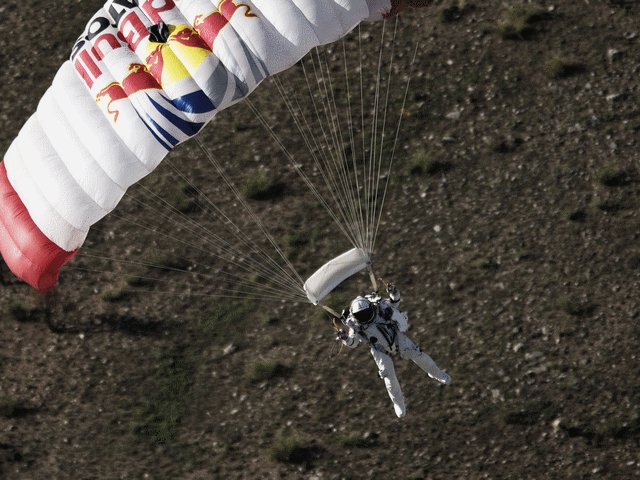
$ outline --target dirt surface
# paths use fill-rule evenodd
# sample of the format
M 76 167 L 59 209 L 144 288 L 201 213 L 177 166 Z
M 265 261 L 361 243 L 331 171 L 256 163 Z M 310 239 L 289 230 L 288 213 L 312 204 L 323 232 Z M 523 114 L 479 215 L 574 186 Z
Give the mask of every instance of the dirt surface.
M 399 74 L 407 73 L 416 39 L 420 41 L 394 169 L 374 258 L 375 272 L 399 286 L 412 326 L 409 334 L 454 380 L 440 387 L 410 362 L 398 359 L 395 366 L 406 398 L 408 416 L 398 421 L 366 347 L 337 354 L 331 320 L 309 304 L 266 301 L 234 301 L 212 297 L 215 282 L 233 266 L 216 259 L 200 238 L 182 244 L 189 231 L 137 202 L 151 191 L 169 199 L 176 184 L 186 198 L 171 200 L 184 218 L 209 226 L 204 210 L 194 202 L 207 196 L 232 211 L 239 225 L 251 225 L 231 194 L 220 188 L 195 141 L 179 147 L 156 172 L 130 191 L 114 213 L 95 226 L 82 252 L 64 268 L 54 294 L 38 295 L 0 266 L 0 477 L 10 479 L 266 479 L 633 478 L 640 475 L 640 397 L 638 355 L 640 279 L 640 173 L 638 169 L 640 4 L 626 0 L 564 0 L 527 3 L 488 0 L 441 3 L 429 11 L 402 13 L 398 36 Z M 201 135 L 208 149 L 237 182 L 260 170 L 274 183 L 266 200 L 252 201 L 303 277 L 348 246 L 307 192 L 245 104 L 220 113 Z M 0 123 L 0 152 L 6 152 L 100 1 L 9 1 L 0 5 Z M 273 84 L 266 81 L 252 98 L 297 159 L 304 157 L 293 127 L 283 120 Z M 343 308 L 351 296 L 371 288 L 363 274 L 332 295 L 335 308 Z M 200 189 L 184 186 L 172 167 L 179 167 Z M 295 85 L 298 67 L 282 77 L 285 85 Z M 415 158 L 430 158 L 423 172 L 415 167 Z M 166 267 L 155 275 L 146 263 Z M 150 221 L 155 231 L 139 227 Z

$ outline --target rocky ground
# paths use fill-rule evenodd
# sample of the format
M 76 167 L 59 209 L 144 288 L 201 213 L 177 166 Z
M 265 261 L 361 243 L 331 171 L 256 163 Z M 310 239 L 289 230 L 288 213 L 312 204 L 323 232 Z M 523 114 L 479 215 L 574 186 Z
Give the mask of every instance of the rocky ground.
M 330 319 L 309 304 L 212 298 L 214 283 L 231 267 L 201 250 L 203 239 L 181 244 L 188 231 L 138 203 L 152 191 L 170 199 L 182 219 L 209 222 L 198 202 L 205 196 L 230 209 L 240 225 L 249 225 L 232 195 L 210 180 L 212 168 L 194 141 L 179 147 L 154 174 L 132 189 L 115 212 L 95 226 L 83 250 L 64 270 L 53 294 L 39 296 L 0 266 L 0 475 L 8 479 L 212 479 L 632 478 L 640 474 L 640 394 L 637 352 L 640 281 L 640 175 L 638 170 L 640 5 L 632 1 L 572 0 L 529 2 L 441 2 L 428 11 L 402 13 L 397 46 L 400 77 L 408 72 L 416 39 L 420 41 L 387 200 L 374 257 L 375 272 L 399 286 L 412 326 L 409 333 L 454 380 L 440 387 L 411 363 L 398 358 L 396 367 L 407 402 L 408 416 L 398 421 L 366 348 L 338 353 Z M 273 187 L 266 199 L 251 200 L 303 276 L 346 247 L 322 210 L 318 209 L 246 104 L 221 113 L 201 135 L 206 147 L 238 183 L 261 171 Z M 4 152 L 36 105 L 99 1 L 9 1 L 0 6 L 1 43 L 0 151 Z M 284 121 L 273 83 L 265 82 L 252 98 L 297 160 L 305 156 L 292 127 Z M 360 275 L 332 295 L 331 306 L 343 308 L 351 296 L 370 288 L 366 276 Z M 296 85 L 299 67 L 282 77 L 284 85 Z M 199 187 L 184 185 L 174 166 Z M 376 57 L 373 47 L 358 56 Z M 158 276 L 148 264 L 165 267 Z M 153 222 L 156 233 L 139 227 Z M 172 197 L 176 186 L 185 197 Z

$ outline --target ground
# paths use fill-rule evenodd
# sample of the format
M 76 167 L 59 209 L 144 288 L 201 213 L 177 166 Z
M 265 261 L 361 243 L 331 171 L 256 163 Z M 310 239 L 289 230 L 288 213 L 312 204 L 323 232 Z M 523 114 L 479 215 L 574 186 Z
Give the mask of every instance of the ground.
M 415 45 L 419 41 L 394 167 L 374 259 L 375 272 L 398 286 L 411 321 L 410 336 L 454 379 L 449 386 L 438 385 L 412 364 L 399 358 L 395 364 L 407 403 L 408 417 L 398 420 L 365 346 L 338 354 L 330 318 L 305 302 L 237 301 L 201 294 L 230 267 L 204 251 L 202 238 L 183 243 L 189 227 L 174 227 L 137 202 L 151 191 L 164 195 L 185 218 L 208 225 L 196 201 L 206 196 L 235 211 L 235 197 L 220 188 L 195 141 L 179 147 L 156 172 L 130 191 L 115 212 L 94 227 L 82 252 L 63 269 L 56 291 L 44 297 L 15 279 L 4 264 L 1 268 L 0 423 L 0 473 L 6 479 L 161 479 L 259 479 L 630 478 L 640 475 L 640 396 L 637 351 L 640 281 L 640 178 L 638 168 L 640 4 L 631 1 L 567 0 L 532 2 L 439 2 L 428 11 L 402 13 L 397 43 L 401 73 L 409 69 Z M 303 276 L 346 247 L 247 106 L 241 104 L 217 116 L 200 137 L 234 180 L 261 171 L 275 191 L 252 203 L 266 220 Z M 51 0 L 43 10 L 42 2 L 9 0 L 0 7 L 1 45 L 0 151 L 5 152 L 30 114 L 100 1 Z M 252 97 L 296 158 L 304 158 L 296 132 L 281 117 L 273 83 L 265 82 Z M 332 295 L 334 308 L 343 308 L 351 296 L 371 288 L 363 274 Z M 174 165 L 202 190 L 175 181 Z M 147 281 L 148 263 L 171 268 Z M 166 191 L 177 184 L 188 200 L 176 200 Z M 282 77 L 284 85 L 295 84 L 298 67 Z M 239 224 L 247 225 L 246 214 L 233 213 Z M 139 227 L 155 219 L 156 231 Z M 368 48 L 357 56 L 376 57 Z

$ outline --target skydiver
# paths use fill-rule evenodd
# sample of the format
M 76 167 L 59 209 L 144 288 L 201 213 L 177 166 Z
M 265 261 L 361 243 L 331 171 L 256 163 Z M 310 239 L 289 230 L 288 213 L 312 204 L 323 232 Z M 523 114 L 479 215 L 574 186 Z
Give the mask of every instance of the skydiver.
M 443 384 L 451 383 L 451 377 L 438 368 L 434 361 L 408 338 L 404 333 L 409 327 L 407 315 L 396 308 L 402 298 L 394 285 L 389 284 L 386 289 L 390 299 L 383 299 L 375 291 L 373 295 L 359 296 L 352 301 L 348 310 L 343 311 L 341 320 L 349 328 L 348 332 L 339 328 L 337 340 L 341 340 L 346 347 L 354 348 L 361 343 L 367 344 L 379 370 L 379 376 L 383 379 L 389 395 L 393 403 L 396 415 L 401 418 L 406 415 L 404 399 L 395 371 L 391 355 L 399 352 L 402 358 L 411 359 L 431 377 Z

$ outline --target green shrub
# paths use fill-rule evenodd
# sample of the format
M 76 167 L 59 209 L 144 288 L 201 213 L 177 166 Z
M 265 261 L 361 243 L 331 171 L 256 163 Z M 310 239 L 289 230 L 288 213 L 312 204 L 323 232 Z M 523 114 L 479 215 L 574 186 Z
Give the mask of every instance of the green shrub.
M 269 456 L 272 460 L 283 463 L 301 463 L 308 459 L 308 453 L 306 448 L 302 447 L 297 438 L 293 436 L 278 438 L 269 450 Z
M 517 39 L 524 38 L 525 35 L 529 33 L 529 26 L 523 21 L 519 19 L 510 20 L 495 27 L 494 32 L 503 38 L 508 39 Z
M 560 310 L 569 315 L 579 317 L 585 316 L 589 314 L 593 309 L 593 307 L 587 304 L 580 303 L 573 299 L 569 297 L 563 297 L 558 300 L 557 306 Z
M 358 433 L 346 436 L 343 436 L 338 439 L 338 445 L 344 448 L 367 448 L 372 446 L 375 442 L 374 438 L 368 438 Z
M 190 262 L 186 259 L 174 254 L 154 249 L 149 249 L 143 254 L 141 262 L 149 269 L 176 270 L 184 270 L 189 266 Z
M 553 418 L 557 415 L 559 408 L 554 402 L 548 401 L 531 401 L 522 408 L 518 410 L 507 412 L 504 416 L 504 422 L 509 425 L 529 426 L 532 425 L 540 424 Z
M 422 154 L 413 158 L 410 164 L 410 174 L 428 175 L 432 175 L 445 172 L 451 169 L 452 166 L 450 162 L 445 160 L 444 161 L 435 159 L 429 154 Z
M 562 218 L 569 221 L 574 222 L 583 222 L 586 218 L 586 214 L 583 210 L 579 209 L 580 210 L 565 209 L 562 213 Z
M 13 300 L 7 305 L 7 309 L 8 317 L 16 321 L 21 322 L 30 322 L 37 321 L 37 309 L 27 306 L 21 302 L 17 300 Z
M 153 286 L 156 282 L 156 280 L 145 276 L 141 274 L 139 275 L 129 275 L 125 278 L 125 282 L 128 286 L 133 287 L 149 287 Z
M 601 426 L 601 436 L 623 441 L 628 440 L 640 438 L 640 419 L 638 418 L 623 421 L 623 419 L 617 417 L 607 418 Z
M 591 207 L 601 209 L 601 208 L 604 203 L 601 197 L 597 195 L 591 199 L 590 204 Z
M 0 416 L 7 418 L 14 418 L 20 415 L 24 410 L 24 408 L 21 401 L 15 399 L 7 398 L 0 398 Z
M 614 201 L 607 201 L 596 195 L 591 199 L 590 206 L 604 212 L 614 213 L 620 210 L 625 207 L 623 205 Z
M 443 23 L 451 23 L 456 21 L 460 19 L 463 15 L 465 8 L 465 2 L 462 0 L 457 2 L 452 2 L 452 4 L 440 10 L 438 14 L 439 21 Z
M 265 174 L 261 172 L 256 172 L 249 177 L 241 188 L 242 195 L 246 198 L 254 200 L 268 200 L 277 198 L 284 192 L 284 186 L 267 178 Z
M 101 297 L 103 301 L 110 303 L 115 303 L 123 301 L 129 296 L 129 292 L 124 291 L 122 287 L 117 287 L 119 288 L 114 288 L 106 291 L 102 293 Z
M 497 262 L 492 258 L 488 256 L 480 259 L 476 262 L 476 266 L 479 268 L 486 270 L 490 270 L 497 269 L 499 266 Z
M 541 11 L 535 7 L 527 6 L 519 6 L 510 10 L 505 21 L 496 26 L 493 31 L 504 39 L 510 39 L 515 40 L 520 39 L 524 39 L 530 36 L 532 32 L 531 24 L 536 21 L 542 18 Z
M 303 234 L 287 234 L 284 238 L 284 243 L 287 247 L 287 255 L 289 259 L 295 259 L 306 245 L 309 244 L 309 240 L 307 236 Z
M 542 68 L 543 73 L 548 77 L 554 79 L 567 77 L 582 70 L 584 68 L 579 65 L 568 61 L 560 56 L 554 56 L 543 63 Z
M 277 377 L 286 375 L 287 371 L 286 367 L 278 362 L 274 361 L 266 361 L 260 360 L 252 364 L 248 379 L 249 383 L 259 383 Z
M 198 212 L 202 209 L 196 198 L 199 192 L 198 192 L 197 188 L 187 184 L 181 183 L 170 191 L 165 197 L 171 207 L 181 213 L 185 214 Z
M 152 445 L 164 445 L 172 443 L 176 437 L 179 424 L 186 407 L 190 403 L 188 397 L 193 375 L 193 369 L 190 363 L 179 355 L 159 354 L 159 364 L 154 374 L 154 384 L 145 389 L 146 397 L 142 406 L 139 410 L 136 421 L 131 424 L 131 433 L 144 438 Z
M 624 180 L 625 175 L 624 171 L 613 164 L 608 164 L 598 172 L 597 179 L 600 184 L 604 186 L 618 186 L 622 184 Z

